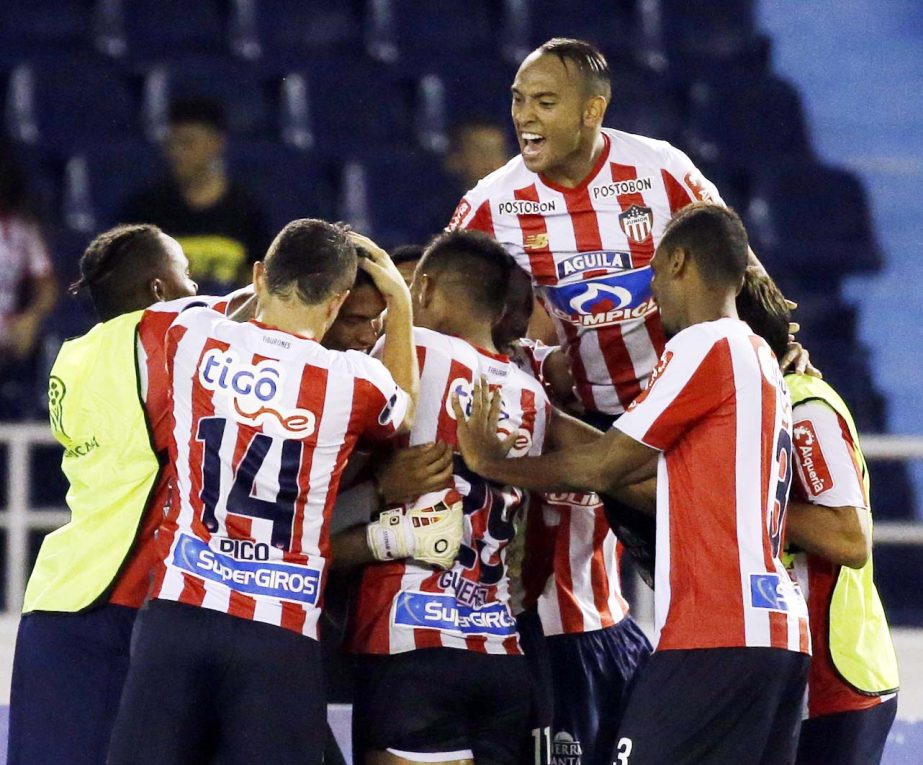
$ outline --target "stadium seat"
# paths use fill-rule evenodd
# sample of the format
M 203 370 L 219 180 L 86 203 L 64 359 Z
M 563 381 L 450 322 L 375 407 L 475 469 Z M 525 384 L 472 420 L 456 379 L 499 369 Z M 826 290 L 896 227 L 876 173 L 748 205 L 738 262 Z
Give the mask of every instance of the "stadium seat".
M 231 47 L 235 54 L 245 59 L 266 59 L 281 58 L 289 60 L 294 56 L 332 52 L 345 53 L 362 50 L 362 4 L 354 0 L 342 0 L 333 4 L 327 0 L 231 0 L 230 34 Z
M 653 26 L 648 18 L 648 39 L 652 33 L 659 38 L 658 43 L 671 62 L 679 62 L 697 58 L 704 58 L 724 61 L 735 58 L 753 42 L 756 34 L 754 0 L 724 0 L 720 3 L 692 2 L 685 0 L 656 0 L 648 5 L 647 12 L 655 17 Z
M 555 0 L 532 0 L 528 3 L 531 29 L 531 48 L 536 47 L 554 37 L 570 37 L 590 41 L 604 52 L 613 64 L 618 61 L 632 59 L 639 41 L 633 2 L 629 0 L 611 0 L 603 4 L 595 0 L 571 0 L 565 4 Z
M 0 63 L 9 63 L 32 56 L 36 50 L 70 52 L 89 48 L 90 13 L 86 4 L 72 0 L 44 0 L 40 3 L 29 0 L 4 0 L 0 5 Z
M 752 168 L 759 164 L 775 164 L 782 160 L 810 156 L 810 145 L 800 97 L 791 84 L 777 77 L 713 84 L 698 82 L 690 89 L 690 113 L 683 135 L 683 142 L 691 151 L 712 161 L 736 167 Z
M 863 187 L 857 177 L 847 171 L 807 161 L 780 163 L 754 173 L 750 204 L 745 217 L 755 250 L 766 262 L 770 272 L 785 270 L 803 278 L 822 279 L 826 290 L 834 289 L 840 278 L 848 274 L 876 272 L 882 266 L 882 255 L 874 238 L 871 219 Z
M 635 66 L 623 65 L 612 69 L 612 97 L 606 116 L 606 125 L 625 131 L 663 140 L 673 141 L 678 133 L 681 117 L 679 102 L 670 82 L 651 70 Z
M 416 0 L 372 0 L 368 3 L 366 25 L 366 47 L 372 58 L 389 63 L 399 60 L 424 63 L 436 55 L 455 59 L 457 64 L 494 51 L 494 30 L 501 21 L 501 15 L 493 12 L 497 7 L 484 0 L 472 0 L 462 3 L 451 0 L 429 0 L 422 4 Z
M 287 223 L 295 218 L 314 217 L 333 219 L 336 211 L 335 202 L 336 169 L 323 158 L 272 142 L 235 139 L 229 143 L 227 159 L 230 176 L 245 185 L 263 205 L 266 210 L 271 231 L 279 231 Z
M 97 0 L 94 12 L 94 33 L 96 46 L 101 52 L 118 57 L 126 56 L 133 61 L 147 61 L 183 51 L 219 52 L 226 49 L 226 20 L 221 0 L 102 0 Z
M 223 103 L 227 110 L 229 133 L 253 137 L 265 135 L 273 129 L 269 96 L 271 88 L 254 66 L 225 57 L 193 54 L 169 58 L 166 63 L 153 66 L 145 74 L 144 100 L 145 130 L 150 138 L 160 138 L 165 132 L 170 99 L 181 97 L 208 97 Z
M 301 68 L 289 72 L 302 78 L 306 88 L 305 98 L 310 128 L 317 149 L 324 153 L 343 156 L 355 150 L 410 143 L 415 82 L 403 80 L 387 68 L 361 57 L 345 58 L 328 56 L 303 60 Z M 285 86 L 280 77 L 280 88 Z
M 21 64 L 12 72 L 7 91 L 7 125 L 11 135 L 22 143 L 39 144 L 64 156 L 74 149 L 94 145 L 104 141 L 133 135 L 138 132 L 137 106 L 125 80 L 113 67 L 90 57 L 69 57 L 60 59 Z
M 451 217 L 456 201 L 452 183 L 444 174 L 438 159 L 421 150 L 371 151 L 347 161 L 342 167 L 338 217 L 350 223 L 363 232 L 369 232 L 378 243 L 387 248 L 408 243 L 425 243 L 429 238 L 443 229 Z M 413 179 L 412 183 L 402 182 L 398 179 Z

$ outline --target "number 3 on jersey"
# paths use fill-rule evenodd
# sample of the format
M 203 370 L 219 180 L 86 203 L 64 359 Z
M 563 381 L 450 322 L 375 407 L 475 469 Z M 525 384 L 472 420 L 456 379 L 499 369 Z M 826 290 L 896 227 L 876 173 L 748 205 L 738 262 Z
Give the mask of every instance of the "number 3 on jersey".
M 274 439 L 267 435 L 258 432 L 253 437 L 236 469 L 231 487 L 226 496 L 222 515 L 232 513 L 236 515 L 272 521 L 271 543 L 276 548 L 290 550 L 296 499 L 298 495 L 298 473 L 302 457 L 303 442 L 287 438 L 282 441 L 277 496 L 275 502 L 253 496 L 257 477 Z M 219 417 L 208 417 L 199 420 L 196 439 L 204 444 L 200 498 L 203 504 L 202 521 L 211 534 L 219 530 L 218 514 L 219 502 L 222 496 L 221 477 L 221 447 L 227 420 Z
M 770 520 L 769 531 L 772 553 L 773 557 L 778 557 L 781 552 L 783 521 L 793 474 L 792 469 L 792 440 L 789 431 L 783 428 L 779 432 L 777 450 L 778 471 L 775 495 Z

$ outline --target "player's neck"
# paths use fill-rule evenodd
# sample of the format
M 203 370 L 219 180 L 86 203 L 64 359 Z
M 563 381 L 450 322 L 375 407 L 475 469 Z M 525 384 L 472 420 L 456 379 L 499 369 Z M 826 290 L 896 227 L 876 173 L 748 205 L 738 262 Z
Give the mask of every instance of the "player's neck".
M 738 319 L 735 295 L 721 292 L 707 292 L 701 294 L 698 298 L 690 302 L 687 312 L 687 319 L 686 326 L 729 318 Z
M 430 330 L 462 339 L 472 345 L 494 353 L 499 353 L 493 342 L 492 327 L 479 321 L 467 321 L 459 316 L 465 312 L 460 311 L 449 316 L 434 316 L 423 310 L 415 316 L 415 325 Z
M 579 147 L 570 158 L 559 166 L 551 169 L 542 174 L 544 178 L 557 185 L 567 188 L 575 188 L 581 185 L 593 171 L 605 147 L 605 139 L 602 133 L 598 132 L 594 140 L 590 142 L 584 147 Z
M 329 320 L 329 313 L 326 304 L 307 306 L 303 304 L 294 305 L 292 301 L 284 301 L 274 297 L 261 301 L 255 317 L 256 321 L 289 333 L 313 339 L 319 339 L 325 334 Z

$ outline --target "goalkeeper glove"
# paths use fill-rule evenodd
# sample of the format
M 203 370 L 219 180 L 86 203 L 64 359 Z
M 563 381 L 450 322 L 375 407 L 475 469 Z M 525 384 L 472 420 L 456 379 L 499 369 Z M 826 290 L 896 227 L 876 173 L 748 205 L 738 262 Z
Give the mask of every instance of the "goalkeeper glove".
M 450 506 L 441 501 L 435 505 L 406 511 L 399 509 L 387 510 L 381 513 L 377 520 L 367 526 L 367 543 L 376 560 L 385 561 L 410 558 L 445 569 L 451 567 L 457 554 L 463 535 L 463 514 L 461 501 Z

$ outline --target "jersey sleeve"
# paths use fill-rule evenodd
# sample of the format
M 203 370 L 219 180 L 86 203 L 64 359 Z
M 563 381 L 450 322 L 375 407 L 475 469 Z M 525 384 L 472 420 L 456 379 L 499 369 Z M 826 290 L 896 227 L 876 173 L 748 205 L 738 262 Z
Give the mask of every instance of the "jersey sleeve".
M 715 185 L 704 176 L 685 153 L 668 144 L 662 172 L 664 185 L 667 190 L 672 215 L 695 201 L 703 201 L 725 205 Z
M 490 200 L 472 190 L 460 200 L 446 230 L 455 230 L 460 229 L 480 231 L 494 237 L 495 233 L 490 206 Z
M 681 333 L 669 343 L 652 375 L 647 389 L 641 393 L 613 426 L 632 438 L 659 451 L 666 451 L 687 431 L 721 404 L 728 395 L 728 380 L 733 387 L 733 370 L 726 341 L 710 342 L 698 337 L 685 337 Z
M 394 436 L 400 428 L 407 413 L 410 400 L 408 394 L 399 387 L 386 367 L 380 361 L 355 351 L 347 351 L 347 356 L 351 357 L 357 368 L 356 382 L 363 404 L 363 436 L 375 440 L 382 440 Z
M 847 426 L 836 412 L 824 402 L 813 400 L 795 405 L 793 412 L 793 449 L 795 453 L 795 479 L 801 494 L 810 502 L 828 507 L 852 506 L 866 508 L 867 502 L 856 447 Z

